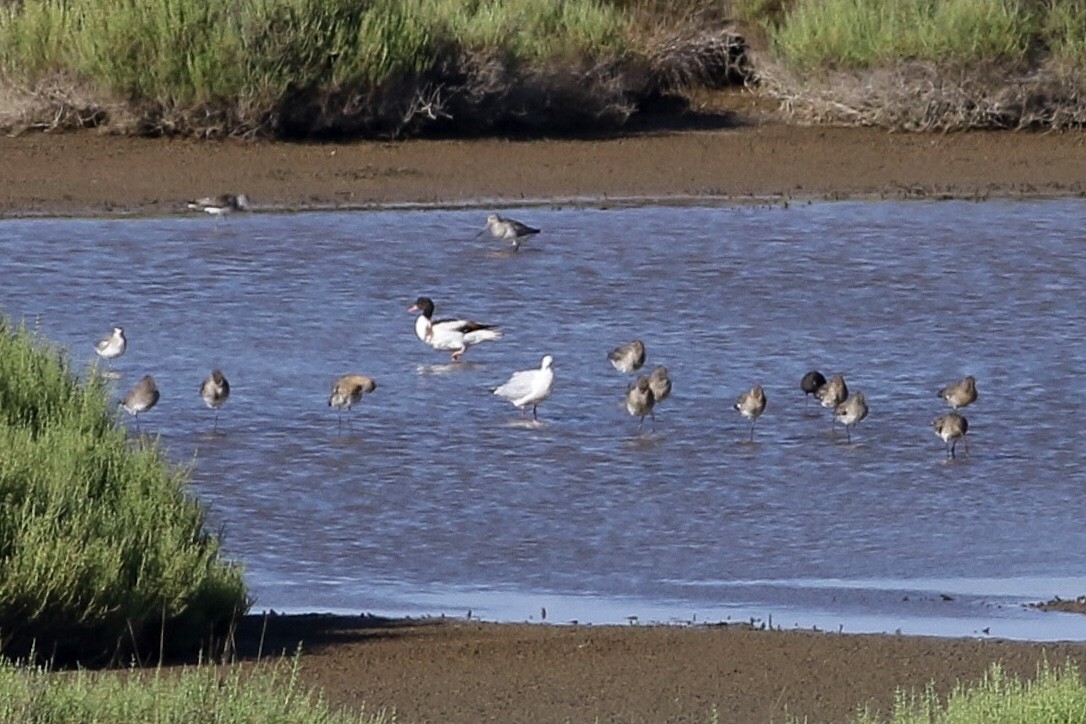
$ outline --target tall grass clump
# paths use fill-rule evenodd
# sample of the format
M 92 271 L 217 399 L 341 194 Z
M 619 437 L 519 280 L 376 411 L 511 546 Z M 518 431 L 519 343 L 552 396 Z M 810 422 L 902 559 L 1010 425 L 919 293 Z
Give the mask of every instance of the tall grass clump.
M 540 128 L 574 122 L 621 121 L 632 112 L 631 101 L 646 92 L 644 62 L 628 11 L 602 0 L 463 0 L 151 0 L 24 0 L 0 4 L 0 81 L 31 94 L 62 82 L 77 86 L 115 117 L 130 114 L 143 132 L 298 136 L 331 135 L 395 135 L 425 127 L 460 132 L 483 131 L 506 124 Z
M 317 693 L 305 690 L 298 681 L 298 659 L 292 661 L 279 659 L 244 668 L 240 665 L 217 666 L 206 663 L 176 671 L 162 669 L 100 672 L 78 671 L 55 673 L 45 667 L 16 665 L 0 660 L 0 724 L 67 724 L 71 722 L 96 722 L 100 724 L 129 724 L 133 722 L 236 722 L 300 724 L 385 724 L 395 719 L 383 714 L 372 716 L 332 709 Z
M 937 693 L 930 687 L 921 693 L 898 690 L 890 717 L 885 718 L 866 710 L 856 717 L 857 724 L 992 724 L 1072 724 L 1086 722 L 1086 689 L 1079 671 L 1073 662 L 1067 662 L 1062 668 L 1054 669 L 1046 663 L 1039 667 L 1037 679 L 1024 681 L 1007 674 L 999 664 L 993 664 L 980 682 L 974 685 L 959 684 L 943 703 Z
M 124 430 L 116 426 L 106 386 L 95 372 L 85 381 L 77 380 L 65 357 L 24 328 L 15 328 L 0 316 L 0 654 L 21 655 L 34 646 L 42 655 L 91 661 L 123 652 L 146 654 L 157 649 L 160 642 L 168 647 L 197 645 L 203 639 L 221 635 L 221 627 L 248 609 L 248 600 L 238 567 L 221 560 L 218 540 L 207 532 L 201 505 L 186 494 L 186 479 L 152 443 L 128 444 Z
M 774 47 L 787 62 L 796 67 L 809 68 L 826 65 L 833 67 L 863 68 L 900 60 L 949 61 L 964 63 L 980 63 L 996 61 L 1021 62 L 1030 46 L 1032 29 L 1031 17 L 1016 0 L 800 0 L 772 36 Z

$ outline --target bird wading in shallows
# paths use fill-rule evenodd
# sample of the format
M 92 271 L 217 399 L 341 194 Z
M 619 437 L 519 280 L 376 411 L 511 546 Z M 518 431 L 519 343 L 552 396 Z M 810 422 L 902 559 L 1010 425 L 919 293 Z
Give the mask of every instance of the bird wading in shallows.
M 639 418 L 639 431 L 643 426 L 643 420 L 646 415 L 652 419 L 653 430 L 655 430 L 655 420 L 653 409 L 656 401 L 651 386 L 649 376 L 641 375 L 627 390 L 625 401 L 627 412 L 632 416 Z
M 497 214 L 490 214 L 487 218 L 486 226 L 477 236 L 489 231 L 494 238 L 505 241 L 509 241 L 514 250 L 518 249 L 523 238 L 540 233 L 540 229 L 529 226 L 517 220 L 503 217 Z
M 755 424 L 766 408 L 766 398 L 763 389 L 760 385 L 754 385 L 750 390 L 740 395 L 734 407 L 743 417 L 751 421 L 750 436 L 750 441 L 753 442 Z
M 350 418 L 349 414 L 352 406 L 360 403 L 364 395 L 375 391 L 377 387 L 376 382 L 368 376 L 359 374 L 347 374 L 336 379 L 333 383 L 328 401 L 328 406 L 340 411 L 339 428 L 341 430 L 343 413 L 348 413 L 348 422 L 350 426 Z
M 161 397 L 153 376 L 147 374 L 117 403 L 136 418 L 137 433 L 139 429 L 139 414 L 152 409 Z
M 213 431 L 217 431 L 218 410 L 228 400 L 230 393 L 230 384 L 220 369 L 214 369 L 208 377 L 202 383 L 200 389 L 200 395 L 206 406 L 215 411 Z
M 946 457 L 954 460 L 956 444 L 960 440 L 965 440 L 967 454 L 969 453 L 967 436 L 968 428 L 968 420 L 958 413 L 952 411 L 936 418 L 932 423 L 935 434 L 946 444 Z
M 551 355 L 546 355 L 542 358 L 540 368 L 514 372 L 505 384 L 492 389 L 492 393 L 509 401 L 517 408 L 525 410 L 531 406 L 533 420 L 538 420 L 537 411 L 538 405 L 550 397 L 554 384 L 553 359 Z
M 414 304 L 408 308 L 408 312 L 419 313 L 414 326 L 416 336 L 423 342 L 436 350 L 451 351 L 452 362 L 458 362 L 468 348 L 485 341 L 500 340 L 503 335 L 499 327 L 491 324 L 484 324 L 464 319 L 452 319 L 432 320 L 435 305 L 429 297 L 419 297 Z
M 970 375 L 937 391 L 937 396 L 941 398 L 954 410 L 966 407 L 976 401 L 978 397 L 975 378 Z
M 622 373 L 630 373 L 639 370 L 645 362 L 646 352 L 643 342 L 638 338 L 629 343 L 615 348 L 608 355 L 609 362 L 616 370 Z

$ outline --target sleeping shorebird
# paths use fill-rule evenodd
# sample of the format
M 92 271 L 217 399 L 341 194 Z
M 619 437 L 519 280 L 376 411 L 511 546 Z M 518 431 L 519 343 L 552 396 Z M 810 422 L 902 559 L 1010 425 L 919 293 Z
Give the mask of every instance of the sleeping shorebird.
M 935 434 L 943 440 L 946 446 L 947 459 L 955 459 L 955 448 L 958 441 L 966 438 L 968 430 L 968 420 L 956 412 L 952 411 L 936 418 L 932 423 Z M 965 441 L 967 455 L 968 453 L 968 440 Z
M 811 395 L 817 395 L 818 390 L 828 382 L 819 370 L 811 370 L 805 374 L 801 380 L 800 385 L 801 390 L 805 393 L 805 400 L 808 401 Z
M 192 210 L 202 211 L 211 215 L 220 216 L 232 213 L 236 211 L 250 211 L 251 207 L 248 197 L 244 194 L 235 195 L 231 194 L 224 194 L 216 196 L 199 198 L 188 202 L 186 207 Z
M 435 307 L 433 301 L 427 297 L 419 297 L 407 311 L 420 313 L 415 322 L 415 333 L 419 339 L 436 350 L 452 351 L 452 362 L 458 362 L 469 347 L 481 342 L 501 339 L 503 335 L 500 329 L 495 325 L 485 324 L 463 319 L 447 319 L 434 321 L 432 317 Z
M 654 398 L 653 408 L 668 398 L 672 390 L 672 382 L 669 376 L 667 368 L 663 366 L 657 366 L 649 376 L 649 385 Z
M 638 378 L 635 383 L 631 384 L 626 394 L 625 403 L 627 412 L 632 416 L 640 418 L 638 430 L 642 429 L 645 415 L 651 416 L 653 423 L 653 430 L 655 430 L 655 420 L 653 410 L 655 403 L 655 397 L 652 391 L 649 377 L 643 375 Z
M 507 400 L 518 408 L 525 410 L 531 405 L 533 420 L 538 420 L 536 407 L 551 396 L 554 382 L 553 361 L 552 355 L 546 355 L 542 358 L 540 368 L 514 372 L 505 384 L 492 389 L 492 393 Z
M 975 378 L 970 375 L 941 389 L 937 392 L 937 396 L 945 400 L 950 407 L 955 410 L 965 407 L 973 403 L 978 397 Z
M 154 407 L 159 400 L 160 394 L 153 377 L 147 374 L 117 403 L 136 418 L 137 433 L 139 429 L 138 415 Z
M 347 411 L 349 426 L 350 422 L 349 412 L 352 406 L 360 403 L 364 395 L 373 392 L 377 387 L 376 382 L 368 376 L 359 374 L 349 374 L 339 377 L 334 381 L 328 401 L 328 406 L 340 411 L 339 426 L 341 430 L 343 413 Z
M 230 394 L 230 384 L 220 369 L 214 369 L 211 373 L 202 383 L 200 389 L 200 395 L 207 407 L 215 411 L 215 418 L 213 431 L 217 431 L 217 424 L 218 410 L 227 400 Z
M 126 351 L 127 341 L 122 327 L 113 327 L 111 334 L 101 339 L 96 343 L 95 348 L 96 354 L 100 357 L 107 360 L 111 360 L 121 356 Z
M 834 413 L 835 420 L 841 422 L 845 426 L 848 443 L 851 442 L 850 429 L 867 417 L 868 409 L 863 392 L 857 392 L 849 397 L 835 408 Z
M 766 406 L 766 398 L 763 389 L 760 385 L 754 385 L 750 390 L 740 395 L 734 407 L 744 417 L 751 421 L 750 438 L 751 443 L 754 439 L 754 429 L 756 421 L 764 413 Z
M 848 398 L 849 392 L 842 374 L 836 374 L 829 381 L 819 387 L 815 393 L 819 400 L 822 407 L 834 410 Z M 836 413 L 831 419 L 831 429 L 836 419 Z
M 608 355 L 608 360 L 615 369 L 623 373 L 629 373 L 639 369 L 644 365 L 646 353 L 644 343 L 638 338 L 629 343 L 615 348 Z
M 540 233 L 540 229 L 529 226 L 519 221 L 496 214 L 490 214 L 487 218 L 486 225 L 479 235 L 488 231 L 497 239 L 510 242 L 514 250 L 519 249 L 520 241 L 525 237 Z

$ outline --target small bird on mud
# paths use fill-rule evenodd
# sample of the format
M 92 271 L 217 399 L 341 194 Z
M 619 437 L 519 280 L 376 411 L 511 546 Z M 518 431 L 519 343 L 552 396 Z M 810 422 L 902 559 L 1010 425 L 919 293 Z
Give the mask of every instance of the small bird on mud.
M 626 394 L 625 402 L 627 411 L 631 416 L 640 418 L 638 429 L 642 429 L 645 415 L 650 416 L 653 422 L 653 430 L 655 430 L 655 419 L 653 411 L 656 399 L 652 391 L 649 377 L 642 375 L 634 383 L 630 385 Z
M 214 369 L 211 373 L 202 383 L 200 389 L 200 395 L 207 407 L 215 411 L 215 419 L 213 431 L 217 431 L 217 425 L 218 409 L 228 400 L 230 393 L 230 384 L 220 369 Z
M 937 392 L 937 396 L 945 400 L 948 405 L 955 410 L 965 407 L 973 403 L 978 397 L 975 378 L 970 375 L 941 389 Z
M 153 376 L 148 374 L 143 377 L 121 400 L 118 404 L 124 408 L 127 412 L 135 417 L 138 431 L 139 427 L 139 414 L 147 411 L 154 407 L 161 397 Z
M 220 216 L 232 213 L 236 211 L 250 211 L 251 207 L 248 196 L 244 194 L 235 195 L 231 194 L 222 194 L 217 196 L 200 198 L 188 202 L 186 207 L 192 210 L 201 211 L 216 216 Z
M 935 434 L 946 443 L 946 458 L 955 459 L 955 450 L 957 442 L 966 438 L 968 430 L 968 420 L 956 412 L 952 411 L 936 418 L 932 423 Z M 967 455 L 968 453 L 968 440 L 965 441 Z
M 608 360 L 615 369 L 623 373 L 629 373 L 639 369 L 644 365 L 646 355 L 645 346 L 640 339 L 636 339 L 629 343 L 615 348 L 608 355 Z
M 340 411 L 339 424 L 339 430 L 342 426 L 343 412 L 347 412 L 349 426 L 350 422 L 349 413 L 353 405 L 359 404 L 365 394 L 371 393 L 377 389 L 376 382 L 368 376 L 359 374 L 347 374 L 336 379 L 333 384 L 328 402 L 328 406 Z
M 838 405 L 835 409 L 834 414 L 835 420 L 844 424 L 846 431 L 847 441 L 851 443 L 851 437 L 850 430 L 853 428 L 868 415 L 868 407 L 863 392 L 857 392 Z
M 540 233 L 540 229 L 529 226 L 519 221 L 492 213 L 487 218 L 485 227 L 477 236 L 487 231 L 497 239 L 510 242 L 514 250 L 518 250 L 522 238 Z
M 766 406 L 766 398 L 763 389 L 760 385 L 754 385 L 750 390 L 740 395 L 734 407 L 741 415 L 751 421 L 750 436 L 750 441 L 753 442 L 754 438 L 754 430 L 756 421 L 764 413 Z
M 551 396 L 554 382 L 553 359 L 552 355 L 546 355 L 542 358 L 540 368 L 514 372 L 505 384 L 492 389 L 492 393 L 507 400 L 518 408 L 526 410 L 531 405 L 533 420 L 538 420 L 536 407 Z

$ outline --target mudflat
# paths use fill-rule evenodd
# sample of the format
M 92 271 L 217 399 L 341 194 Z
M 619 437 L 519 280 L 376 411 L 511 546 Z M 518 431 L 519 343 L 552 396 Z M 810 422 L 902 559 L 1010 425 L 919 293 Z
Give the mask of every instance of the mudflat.
M 329 144 L 140 139 L 91 133 L 24 135 L 0 138 L 0 216 L 164 214 L 184 211 L 187 198 L 224 193 L 246 193 L 257 209 L 361 208 L 392 204 L 472 205 L 496 208 L 536 203 L 607 205 L 636 199 L 770 201 L 852 198 L 973 198 L 1082 195 L 1086 187 L 1086 134 L 977 133 L 937 135 L 890 134 L 882 130 L 806 127 L 746 120 L 729 112 L 692 128 L 642 130 L 622 137 L 591 139 L 373 141 Z M 400 620 L 312 615 L 247 617 L 237 633 L 238 651 L 246 659 L 302 649 L 301 676 L 304 685 L 320 688 L 333 704 L 396 712 L 400 722 L 711 722 L 844 721 L 862 704 L 888 712 L 897 686 L 921 689 L 930 683 L 944 695 L 958 682 L 976 681 L 994 661 L 1017 675 L 1033 676 L 1041 663 L 1086 665 L 1086 643 L 1037 644 L 981 639 L 945 639 L 752 629 L 747 626 L 610 626 L 494 624 L 452 619 Z

